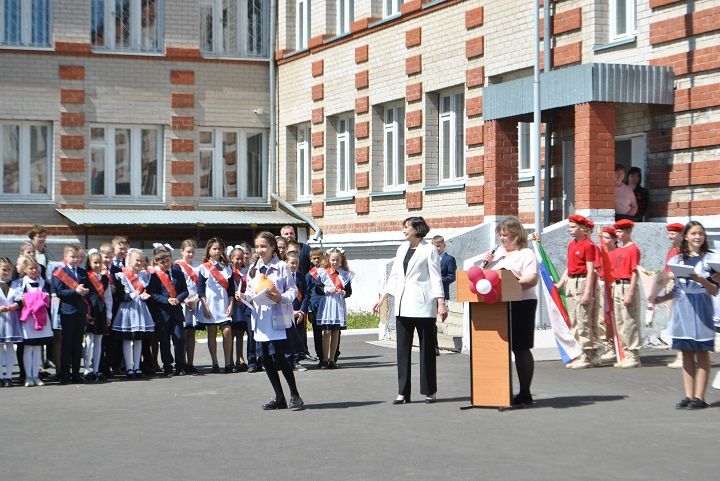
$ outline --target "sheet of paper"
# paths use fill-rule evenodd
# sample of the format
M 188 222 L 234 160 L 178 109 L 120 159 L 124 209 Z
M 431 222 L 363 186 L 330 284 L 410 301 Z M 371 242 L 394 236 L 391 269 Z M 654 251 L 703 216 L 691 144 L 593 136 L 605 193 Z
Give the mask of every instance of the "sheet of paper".
M 689 266 L 677 264 L 668 263 L 668 266 L 672 273 L 677 277 L 683 277 L 687 278 L 695 272 L 693 266 Z

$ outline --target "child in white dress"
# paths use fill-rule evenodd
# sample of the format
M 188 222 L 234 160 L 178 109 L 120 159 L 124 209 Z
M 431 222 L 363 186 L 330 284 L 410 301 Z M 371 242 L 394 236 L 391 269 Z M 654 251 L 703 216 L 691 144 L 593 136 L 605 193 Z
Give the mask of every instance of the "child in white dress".
M 317 269 L 318 276 L 320 281 L 315 287 L 317 295 L 321 295 L 316 316 L 316 322 L 323 330 L 323 357 L 326 361 L 321 368 L 336 369 L 335 355 L 339 344 L 341 330 L 346 329 L 347 323 L 346 298 L 352 294 L 351 281 L 355 274 L 348 270 L 348 264 L 343 250 L 336 247 L 328 250 L 322 268 Z
M 7 258 L 0 258 L 0 385 L 7 387 L 11 386 L 15 354 L 14 345 L 23 341 L 22 332 L 18 318 L 19 305 L 11 300 L 13 293 L 11 289 L 12 262 Z
M 175 262 L 180 267 L 184 275 L 189 294 L 183 303 L 185 343 L 186 365 L 184 369 L 186 373 L 195 374 L 198 372 L 194 365 L 194 356 L 196 340 L 195 336 L 198 319 L 197 313 L 198 305 L 198 295 L 197 288 L 199 281 L 197 270 L 193 268 L 192 263 L 197 245 L 194 239 L 185 239 L 180 246 L 180 259 Z

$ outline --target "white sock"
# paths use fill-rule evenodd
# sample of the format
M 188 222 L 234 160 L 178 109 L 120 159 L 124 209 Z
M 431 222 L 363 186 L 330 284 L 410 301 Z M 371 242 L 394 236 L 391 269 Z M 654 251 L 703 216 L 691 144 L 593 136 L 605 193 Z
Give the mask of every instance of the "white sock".
M 99 373 L 101 357 L 102 343 L 103 335 L 92 335 L 94 339 L 93 340 L 93 371 L 96 375 Z
M 32 346 L 32 376 L 34 379 L 38 379 L 42 356 L 42 346 Z
M 93 344 L 93 334 L 89 333 L 85 335 L 85 343 L 83 355 L 84 374 L 88 374 L 91 370 L 92 366 Z
M 2 379 L 10 379 L 12 376 L 13 364 L 12 360 L 11 353 L 14 354 L 13 347 L 12 343 L 4 343 L 0 345 L 0 374 Z
M 140 361 L 142 349 L 142 340 L 133 341 L 133 360 L 134 370 L 140 370 Z
M 35 346 L 30 346 L 26 345 L 24 349 L 23 356 L 23 364 L 25 372 L 26 379 L 33 379 L 32 372 L 32 348 Z
M 128 340 L 123 340 L 123 354 L 125 366 L 127 371 L 133 370 L 132 363 L 132 353 L 131 355 L 132 347 L 132 341 Z

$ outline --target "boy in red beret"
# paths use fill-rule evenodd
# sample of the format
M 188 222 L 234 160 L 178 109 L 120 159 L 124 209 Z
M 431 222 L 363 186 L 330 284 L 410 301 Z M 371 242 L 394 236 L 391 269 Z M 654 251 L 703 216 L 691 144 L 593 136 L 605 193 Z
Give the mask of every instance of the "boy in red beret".
M 598 278 L 595 292 L 594 307 L 594 317 L 596 321 L 596 333 L 595 338 L 597 351 L 604 351 L 600 358 L 600 362 L 611 362 L 616 360 L 614 344 L 614 326 L 605 324 L 605 291 L 604 268 L 601 256 L 598 260 Z M 614 227 L 607 226 L 602 229 L 600 240 L 605 246 L 609 256 L 610 266 L 613 266 L 617 253 L 617 233 Z M 610 289 L 612 292 L 612 285 Z
M 637 270 L 640 260 L 641 254 L 637 244 L 632 241 L 632 231 L 635 223 L 628 219 L 621 219 L 614 224 L 618 240 L 623 245 L 617 251 L 613 268 L 614 274 L 613 297 L 615 312 L 616 327 L 623 349 L 624 359 L 614 364 L 615 367 L 626 368 L 636 368 L 641 366 L 639 354 L 641 346 L 639 297 L 638 292 L 638 274 Z
M 596 356 L 593 335 L 592 317 L 593 301 L 593 292 L 595 284 L 595 266 L 597 255 L 597 248 L 587 237 L 588 228 L 590 221 L 581 215 L 573 215 L 569 217 L 568 231 L 572 238 L 568 246 L 567 255 L 567 268 L 563 274 L 557 288 L 565 290 L 567 306 L 573 334 L 583 350 L 582 354 L 565 367 L 572 369 L 580 369 L 592 367 L 593 363 L 599 364 L 599 360 Z

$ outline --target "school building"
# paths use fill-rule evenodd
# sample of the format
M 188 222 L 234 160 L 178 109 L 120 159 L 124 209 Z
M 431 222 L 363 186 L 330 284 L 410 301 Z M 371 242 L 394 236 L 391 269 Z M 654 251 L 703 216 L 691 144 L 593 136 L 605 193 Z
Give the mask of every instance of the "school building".
M 4 246 L 18 241 L 33 223 L 44 223 L 58 242 L 73 238 L 90 244 L 122 231 L 135 243 L 176 242 L 189 235 L 204 239 L 215 233 L 231 241 L 248 240 L 256 230 L 289 224 L 321 228 L 324 246 L 344 246 L 358 275 L 350 308 L 370 310 L 386 266 L 401 239 L 401 220 L 411 215 L 423 215 L 460 261 L 494 245 L 493 228 L 500 217 L 511 214 L 533 224 L 534 180 L 531 164 L 533 45 L 533 3 L 528 0 L 121 0 L 0 0 L 0 167 L 2 174 L 0 233 Z M 718 0 L 545 0 L 540 0 L 542 113 L 541 184 L 547 240 L 566 245 L 563 218 L 576 211 L 604 223 L 614 218 L 614 163 L 639 167 L 652 198 L 645 220 L 659 223 L 697 219 L 713 230 L 720 229 L 718 188 L 720 159 L 720 7 Z

